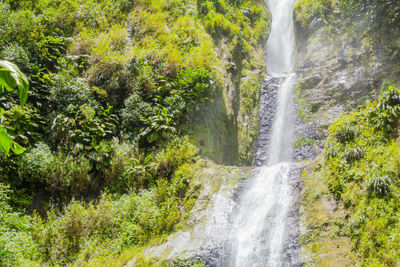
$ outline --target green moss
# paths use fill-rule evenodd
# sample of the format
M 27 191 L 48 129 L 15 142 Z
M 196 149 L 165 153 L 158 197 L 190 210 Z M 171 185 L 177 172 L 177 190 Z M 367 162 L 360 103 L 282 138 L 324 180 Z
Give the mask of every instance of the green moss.
M 295 144 L 294 143 L 294 148 L 299 148 L 305 146 L 311 146 L 315 144 L 316 142 L 317 141 L 309 138 L 303 137 L 299 137 Z
M 313 113 L 319 112 L 318 111 L 323 104 L 321 103 L 312 103 L 310 107 L 310 111 Z
M 302 89 L 303 91 L 302 83 L 298 83 L 296 87 L 296 101 L 298 105 L 297 114 L 298 117 L 305 121 L 307 121 L 308 118 L 306 109 L 307 107 L 305 99 L 302 96 Z

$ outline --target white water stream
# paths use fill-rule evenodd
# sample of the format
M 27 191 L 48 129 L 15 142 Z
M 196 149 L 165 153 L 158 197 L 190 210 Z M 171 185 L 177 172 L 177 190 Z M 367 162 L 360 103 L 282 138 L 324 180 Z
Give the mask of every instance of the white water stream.
M 235 237 L 231 243 L 232 250 L 227 265 L 232 266 L 291 266 L 284 254 L 285 230 L 288 211 L 292 202 L 291 189 L 289 181 L 290 175 L 294 132 L 294 102 L 293 91 L 297 75 L 291 73 L 293 66 L 294 36 L 292 13 L 296 0 L 266 0 L 272 14 L 272 24 L 270 36 L 267 45 L 267 72 L 273 76 L 284 76 L 280 83 L 277 99 L 277 108 L 270 138 L 270 144 L 268 152 L 268 159 L 264 166 L 260 168 L 259 172 L 250 185 L 240 198 L 238 212 L 235 216 L 233 230 Z
M 262 154 L 267 156 L 262 158 L 264 166 L 257 168 L 255 178 L 244 181 L 237 193 L 230 190 L 220 189 L 210 202 L 213 203 L 210 209 L 205 210 L 202 218 L 206 218 L 203 223 L 199 223 L 190 231 L 178 233 L 167 242 L 149 252 L 152 256 L 173 258 L 180 256 L 187 258 L 194 258 L 199 257 L 206 262 L 206 266 L 245 267 L 301 266 L 298 261 L 297 248 L 297 227 L 292 214 L 296 192 L 292 191 L 293 179 L 291 173 L 294 166 L 291 162 L 294 133 L 294 118 L 295 108 L 293 91 L 297 76 L 291 72 L 293 68 L 294 34 L 292 15 L 293 8 L 296 0 L 266 0 L 272 14 L 272 26 L 269 40 L 266 46 L 268 56 L 267 61 L 267 69 L 270 80 L 266 84 L 273 83 L 274 88 L 278 87 L 276 96 L 271 95 L 276 101 L 276 110 L 267 116 L 262 116 L 261 129 L 266 134 L 265 139 L 269 144 L 261 144 Z

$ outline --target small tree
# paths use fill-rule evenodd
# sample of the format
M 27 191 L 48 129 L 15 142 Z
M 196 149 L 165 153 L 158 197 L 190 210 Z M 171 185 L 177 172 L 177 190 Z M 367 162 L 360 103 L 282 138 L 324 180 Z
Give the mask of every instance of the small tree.
M 20 102 L 20 105 L 24 105 L 26 103 L 28 96 L 29 83 L 27 78 L 19 69 L 16 65 L 10 62 L 6 61 L 0 61 L 0 94 L 4 94 L 6 92 L 12 92 L 17 88 Z M 24 149 L 18 144 L 9 136 L 4 128 L 0 124 L 0 152 L 4 154 L 7 158 L 11 149 L 16 155 L 23 153 Z M 0 112 L 1 120 L 4 113 L 4 109 L 0 108 Z

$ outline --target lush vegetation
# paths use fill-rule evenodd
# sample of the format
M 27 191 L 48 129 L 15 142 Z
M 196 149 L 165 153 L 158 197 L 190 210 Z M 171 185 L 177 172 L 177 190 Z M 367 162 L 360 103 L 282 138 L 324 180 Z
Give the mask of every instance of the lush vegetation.
M 400 230 L 399 218 L 400 214 L 399 198 L 400 186 L 399 182 L 400 172 L 400 146 L 398 142 L 400 111 L 400 90 L 394 87 L 390 87 L 382 93 L 377 101 L 368 104 L 355 113 L 341 116 L 329 129 L 329 135 L 323 158 L 319 159 L 318 166 L 308 174 L 322 179 L 327 186 L 333 198 L 343 203 L 345 215 L 340 222 L 335 222 L 342 227 L 335 234 L 351 237 L 352 242 L 352 250 L 357 260 L 361 265 L 370 266 L 396 266 L 400 259 L 398 238 Z
M 264 76 L 263 51 L 270 18 L 264 2 L 254 0 L 238 1 L 126 0 L 58 1 L 54 0 L 22 1 L 0 0 L 0 116 L 0 150 L 4 152 L 0 156 L 0 265 L 104 265 L 131 247 L 140 247 L 181 227 L 196 199 L 199 187 L 193 187 L 194 172 L 202 165 L 198 155 L 214 157 L 218 161 L 251 162 L 251 151 L 255 136 L 257 110 L 253 108 L 258 99 L 258 92 Z M 246 123 L 243 118 L 253 118 L 252 123 Z M 6 78 L 11 72 L 15 79 Z M 4 140 L 9 142 L 3 148 Z
M 31 261 L 41 263 L 47 262 L 55 265 L 76 264 L 82 264 L 95 258 L 103 257 L 109 260 L 108 255 L 116 256 L 125 249 L 138 245 L 144 245 L 153 239 L 173 230 L 176 224 L 184 221 L 183 215 L 193 206 L 198 188 L 189 188 L 189 184 L 198 165 L 193 165 L 192 158 L 196 152 L 196 148 L 186 142 L 176 146 L 172 146 L 159 154 L 156 160 L 146 162 L 144 166 L 134 162 L 135 158 L 131 158 L 132 164 L 126 171 L 128 175 L 136 176 L 138 180 L 131 179 L 130 182 L 151 183 L 156 184 L 136 194 L 132 193 L 119 196 L 105 192 L 96 201 L 88 203 L 75 200 L 71 201 L 62 212 L 51 208 L 44 219 L 38 213 L 30 217 L 12 212 L 7 202 L 9 195 L 9 188 L 2 186 L 2 239 L 1 248 L 3 252 L 2 259 L 2 264 L 9 265 L 15 264 L 20 265 Z M 174 172 L 170 178 L 161 178 L 158 173 Z M 119 153 L 130 153 L 126 150 Z
M 355 68 L 366 69 L 375 65 L 378 70 L 368 77 L 370 85 L 360 88 L 364 95 L 350 96 L 358 88 L 343 89 L 339 83 L 335 89 L 335 80 L 325 87 L 316 84 L 326 82 L 316 79 L 308 79 L 308 84 L 299 84 L 298 88 L 310 88 L 308 97 L 312 94 L 323 94 L 321 90 L 332 91 L 326 95 L 332 103 L 328 108 L 322 102 L 315 102 L 316 107 L 310 106 L 309 112 L 317 114 L 318 109 L 322 113 L 334 106 L 342 106 L 349 112 L 365 102 L 365 99 L 374 99 L 374 102 L 367 102 L 354 113 L 343 115 L 329 127 L 329 133 L 324 152 L 317 160 L 311 163 L 304 173 L 305 185 L 303 194 L 302 213 L 307 230 L 303 237 L 303 246 L 310 257 L 322 266 L 334 263 L 345 266 L 349 265 L 366 266 L 397 266 L 400 259 L 397 235 L 399 231 L 398 216 L 399 174 L 398 170 L 399 148 L 398 142 L 399 104 L 399 90 L 386 84 L 398 84 L 400 66 L 398 56 L 400 51 L 399 40 L 400 2 L 387 0 L 372 1 L 348 0 L 299 0 L 295 9 L 296 34 L 298 38 L 299 50 L 306 49 L 305 54 L 309 55 L 316 52 L 314 47 L 325 48 L 336 56 L 321 64 L 328 69 L 328 79 L 336 74 L 345 73 L 356 73 Z M 343 262 L 337 259 L 342 258 Z

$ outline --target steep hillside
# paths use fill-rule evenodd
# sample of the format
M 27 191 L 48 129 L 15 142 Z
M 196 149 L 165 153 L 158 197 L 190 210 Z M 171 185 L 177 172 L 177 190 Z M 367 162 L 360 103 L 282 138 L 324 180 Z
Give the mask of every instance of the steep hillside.
M 265 76 L 265 57 L 264 46 L 268 33 L 271 18 L 265 3 L 259 0 L 236 1 L 126 0 L 58 1 L 54 0 L 22 1 L 5 0 L 0 2 L 0 59 L 15 63 L 28 77 L 30 84 L 28 101 L 24 106 L 20 105 L 16 94 L 1 91 L 1 125 L 14 140 L 25 149 L 23 154 L 0 155 L 0 265 L 84 265 L 91 261 L 102 263 L 103 258 L 110 262 L 125 252 L 132 256 L 136 248 L 144 246 L 184 226 L 204 184 L 200 183 L 197 173 L 207 167 L 218 169 L 211 161 L 227 164 L 248 164 L 253 162 L 253 146 L 256 138 L 259 91 Z
M 400 4 L 392 1 L 350 1 L 328 0 L 311 1 L 303 0 L 298 2 L 294 17 L 297 24 L 298 64 L 299 83 L 297 88 L 298 114 L 301 118 L 298 148 L 304 158 L 312 159 L 324 150 L 303 172 L 304 184 L 301 207 L 302 225 L 302 243 L 305 262 L 309 265 L 328 266 L 397 266 L 399 259 L 397 244 L 398 220 L 398 154 L 399 146 L 396 141 L 399 135 L 398 130 L 399 116 L 398 89 L 389 85 L 399 85 L 399 38 Z
M 400 63 L 398 55 L 400 49 L 398 36 L 399 30 L 398 24 L 399 14 L 396 5 L 390 5 L 389 1 L 381 1 L 377 3 L 368 3 L 364 1 L 348 1 L 328 0 L 308 1 L 299 1 L 295 9 L 294 19 L 296 24 L 297 58 L 297 70 L 299 77 L 297 88 L 298 115 L 305 125 L 299 132 L 298 150 L 306 157 L 311 158 L 316 156 L 327 135 L 327 128 L 340 113 L 353 111 L 368 100 L 377 98 L 380 91 L 389 84 L 394 84 L 398 82 Z

